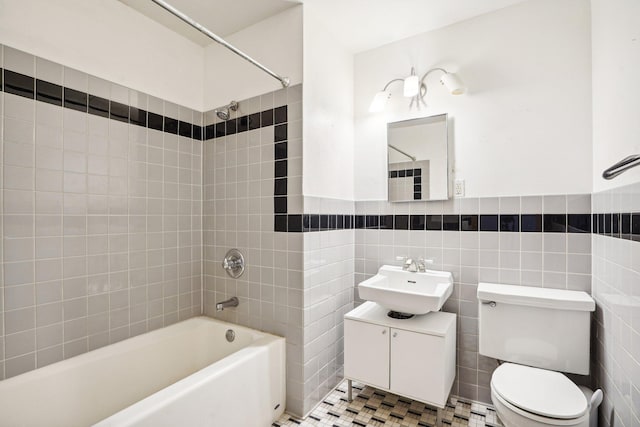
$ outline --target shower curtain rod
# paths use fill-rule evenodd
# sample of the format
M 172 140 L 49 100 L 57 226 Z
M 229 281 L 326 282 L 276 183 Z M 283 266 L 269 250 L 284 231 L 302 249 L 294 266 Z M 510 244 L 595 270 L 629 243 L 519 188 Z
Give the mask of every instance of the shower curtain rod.
M 213 40 L 262 70 L 280 82 L 283 88 L 289 87 L 290 79 L 279 75 L 227 42 L 223 39 L 202 25 L 164 1 L 162 0 L 151 0 L 156 4 L 197 30 Z
M 411 155 L 396 147 L 390 144 L 388 144 L 388 147 L 406 156 L 412 160 L 412 161 L 416 161 L 416 157 Z
M 621 160 L 607 169 L 601 174 L 604 179 L 610 180 L 612 179 L 629 169 L 640 165 L 640 155 L 631 155 Z

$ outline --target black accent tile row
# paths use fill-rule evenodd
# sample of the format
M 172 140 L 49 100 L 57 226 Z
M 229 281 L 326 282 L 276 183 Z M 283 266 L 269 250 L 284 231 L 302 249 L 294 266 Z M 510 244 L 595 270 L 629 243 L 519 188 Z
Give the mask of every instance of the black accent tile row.
M 286 105 L 272 110 L 267 110 L 260 113 L 252 115 L 247 119 L 246 126 L 242 126 L 241 131 L 245 131 L 253 127 L 266 126 L 266 123 L 275 124 L 274 129 L 274 212 L 275 216 L 274 223 L 274 230 L 278 231 L 299 232 L 303 232 L 303 218 L 302 214 L 288 215 L 288 201 L 287 197 L 288 191 L 288 145 L 287 138 L 288 134 L 287 113 L 288 109 Z M 324 227 L 328 229 L 329 225 L 328 219 Z M 335 228 L 338 224 L 333 224 Z M 243 123 L 242 119 L 239 123 Z
M 591 214 L 565 214 L 561 215 L 551 214 L 492 215 L 344 215 L 304 214 L 302 231 L 319 231 L 341 229 L 417 230 L 456 231 L 526 232 L 591 233 Z M 630 218 L 623 224 L 629 224 L 630 233 L 640 235 L 640 214 L 634 214 L 635 222 L 631 219 L 631 214 L 626 214 Z M 281 219 L 281 226 L 275 231 L 285 231 L 284 226 L 285 220 Z M 287 215 L 291 217 L 300 215 Z M 635 223 L 635 228 L 630 226 Z
M 389 178 L 396 178 L 413 177 L 417 177 L 421 176 L 422 169 L 420 168 L 417 168 L 413 169 L 404 169 L 389 171 Z
M 593 232 L 595 234 L 603 235 L 628 240 L 640 241 L 640 213 L 607 213 L 593 214 L 591 223 Z M 574 218 L 569 220 L 569 228 L 583 224 Z
M 197 140 L 202 140 L 204 135 L 201 126 L 167 117 L 114 101 L 59 85 L 9 70 L 0 68 L 0 90 L 12 94 L 50 104 L 106 118 L 183 136 Z
M 287 104 L 283 106 L 227 120 L 219 123 L 206 125 L 204 132 L 204 140 L 219 138 L 261 128 L 275 125 L 274 132 L 276 142 L 286 141 L 288 136 L 287 133 L 288 109 Z

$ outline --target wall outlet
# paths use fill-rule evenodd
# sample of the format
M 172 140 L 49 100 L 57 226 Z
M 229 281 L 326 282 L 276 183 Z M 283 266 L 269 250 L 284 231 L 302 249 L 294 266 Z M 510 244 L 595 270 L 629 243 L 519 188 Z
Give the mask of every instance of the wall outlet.
M 455 180 L 454 183 L 454 197 L 464 197 L 465 193 L 465 181 L 463 180 Z

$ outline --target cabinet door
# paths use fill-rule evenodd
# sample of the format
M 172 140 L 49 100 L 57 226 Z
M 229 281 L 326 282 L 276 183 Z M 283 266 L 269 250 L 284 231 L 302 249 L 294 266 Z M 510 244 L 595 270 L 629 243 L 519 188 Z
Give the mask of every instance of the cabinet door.
M 444 350 L 443 345 L 444 341 L 442 337 L 435 336 L 395 329 L 391 329 L 391 370 L 390 389 L 396 393 L 442 406 L 446 398 L 443 388 L 444 367 L 442 363 Z
M 356 380 L 385 389 L 389 389 L 389 328 L 382 326 L 346 319 L 344 323 L 344 371 L 345 377 Z

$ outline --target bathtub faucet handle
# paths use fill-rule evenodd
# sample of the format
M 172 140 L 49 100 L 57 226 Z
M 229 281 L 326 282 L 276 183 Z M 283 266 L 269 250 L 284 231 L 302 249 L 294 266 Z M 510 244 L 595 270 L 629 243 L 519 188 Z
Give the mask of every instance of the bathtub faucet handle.
M 222 262 L 222 266 L 229 276 L 236 278 L 240 277 L 243 273 L 245 269 L 245 262 L 243 254 L 237 249 L 230 249 L 226 254 Z
M 238 298 L 234 296 L 234 297 L 216 304 L 216 311 L 223 311 L 225 307 L 226 308 L 231 307 L 237 307 L 239 304 L 239 300 Z

